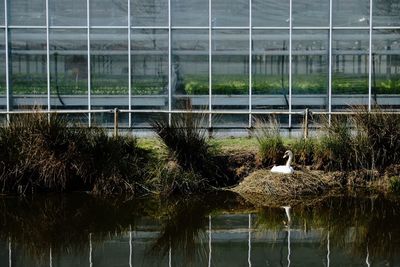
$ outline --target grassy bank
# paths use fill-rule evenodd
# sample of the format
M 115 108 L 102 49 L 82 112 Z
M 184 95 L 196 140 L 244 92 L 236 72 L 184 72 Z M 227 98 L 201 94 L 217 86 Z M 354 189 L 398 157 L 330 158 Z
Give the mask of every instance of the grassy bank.
M 9 126 L 0 129 L 0 192 L 4 194 L 31 194 L 37 192 L 61 192 L 84 191 L 102 195 L 119 194 L 129 194 L 133 195 L 152 194 L 170 195 L 179 194 L 184 195 L 235 186 L 241 181 L 266 180 L 256 184 L 253 190 L 251 185 L 247 185 L 247 191 L 263 189 L 265 193 L 274 192 L 275 196 L 289 195 L 320 194 L 333 187 L 342 189 L 361 187 L 387 191 L 400 192 L 400 116 L 385 114 L 381 112 L 369 113 L 364 110 L 358 110 L 357 114 L 347 117 L 333 117 L 331 123 L 320 121 L 324 126 L 316 137 L 307 139 L 288 139 L 279 135 L 279 125 L 273 120 L 267 123 L 259 122 L 255 131 L 255 138 L 239 138 L 209 139 L 206 131 L 200 127 L 204 124 L 202 115 L 186 114 L 173 115 L 172 125 L 167 124 L 167 118 L 160 118 L 154 121 L 153 126 L 158 138 L 139 139 L 126 135 L 115 138 L 103 130 L 95 128 L 82 128 L 69 122 L 61 117 L 38 114 L 13 116 Z M 288 148 L 294 152 L 294 168 L 302 178 L 285 177 L 279 179 L 270 176 L 269 169 L 274 164 L 284 164 L 283 154 Z

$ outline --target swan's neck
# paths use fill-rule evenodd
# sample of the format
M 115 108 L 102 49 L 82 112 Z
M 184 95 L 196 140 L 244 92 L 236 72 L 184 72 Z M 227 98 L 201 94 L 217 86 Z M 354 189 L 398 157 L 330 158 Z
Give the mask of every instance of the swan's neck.
M 290 167 L 292 160 L 293 156 L 291 155 L 290 154 L 286 163 L 286 166 L 289 167 Z

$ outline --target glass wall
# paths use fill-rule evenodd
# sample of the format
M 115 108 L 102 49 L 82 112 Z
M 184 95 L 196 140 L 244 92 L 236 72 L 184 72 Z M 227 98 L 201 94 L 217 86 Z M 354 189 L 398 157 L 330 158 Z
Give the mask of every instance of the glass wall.
M 10 78 L 10 94 L 12 97 L 12 102 L 10 105 L 15 109 L 29 109 L 33 106 L 47 109 L 48 104 L 47 99 L 48 92 L 47 81 L 46 31 L 41 29 L 14 29 L 9 30 L 10 60 L 9 64 Z
M 328 87 L 329 71 L 328 44 L 329 36 L 327 30 L 297 30 L 292 33 L 293 44 L 292 45 L 293 54 L 292 65 L 292 109 L 304 110 L 306 107 L 324 111 L 328 105 Z
M 111 109 L 115 108 L 124 109 L 129 109 L 129 81 L 128 48 L 127 29 L 94 29 L 90 31 L 91 57 L 91 109 Z M 113 114 L 97 114 L 93 117 L 95 124 L 103 124 L 107 123 L 113 125 Z M 119 117 L 121 125 L 128 125 L 127 114 L 122 114 Z
M 0 109 L 5 110 L 7 107 L 7 103 L 6 94 L 7 90 L 6 85 L 6 66 L 5 61 L 6 57 L 5 50 L 5 34 L 4 29 L 0 29 Z
M 376 30 L 373 32 L 374 40 L 372 49 L 372 103 L 389 108 L 400 108 L 400 103 L 397 98 L 400 94 L 400 30 Z
M 213 109 L 226 109 L 248 111 L 249 107 L 249 35 L 248 30 L 214 30 L 212 34 L 212 105 Z M 222 126 L 228 126 L 232 127 L 248 125 L 248 116 L 242 115 L 216 115 L 215 125 Z
M 301 111 L 308 107 L 314 111 L 341 111 L 353 106 L 366 105 L 371 108 L 376 104 L 384 108 L 400 108 L 400 5 L 398 1 L 378 0 L 332 0 L 332 11 L 329 0 L 251 0 L 28 0 L 7 0 L 8 8 L 4 11 L 5 1 L 0 1 L 0 109 L 30 109 L 35 106 L 52 109 L 107 110 L 117 108 L 136 111 L 131 117 L 126 112 L 120 116 L 121 126 L 147 127 L 159 110 L 168 118 L 171 111 L 193 109 L 228 113 L 211 115 L 208 124 L 214 127 L 245 127 L 253 125 L 249 112 Z M 112 126 L 113 117 L 109 114 L 92 114 L 90 123 Z M 285 114 L 279 117 L 283 126 L 300 125 L 296 117 Z M 90 115 L 77 116 L 87 124 Z M 7 89 L 6 69 L 9 76 Z
M 175 109 L 200 109 L 207 110 L 209 106 L 209 59 L 208 52 L 209 48 L 208 39 L 208 31 L 202 30 L 174 30 L 172 33 L 172 57 L 171 90 L 173 95 L 172 106 Z
M 333 32 L 332 61 L 332 109 L 346 109 L 352 106 L 368 104 L 368 93 L 369 89 L 368 85 L 369 75 L 369 54 L 368 50 L 369 46 L 369 35 L 367 30 L 337 30 Z
M 169 106 L 169 58 L 168 53 L 169 49 L 168 34 L 167 30 L 148 29 L 144 30 L 134 30 L 131 34 L 131 71 L 132 83 L 132 109 L 155 110 L 168 110 Z M 143 114 L 141 113 L 133 117 L 134 126 L 148 125 L 154 117 L 152 114 Z

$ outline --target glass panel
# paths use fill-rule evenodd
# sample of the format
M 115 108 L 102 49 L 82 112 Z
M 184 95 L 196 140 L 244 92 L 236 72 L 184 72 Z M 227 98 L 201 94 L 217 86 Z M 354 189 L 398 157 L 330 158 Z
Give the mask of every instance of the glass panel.
M 333 11 L 332 9 L 333 15 L 333 26 L 354 26 L 352 27 L 361 26 L 369 26 L 369 0 L 334 0 L 333 3 Z
M 5 18 L 4 14 L 5 16 L 4 7 L 4 1 L 0 1 L 0 25 L 4 25 L 5 23 Z
M 186 108 L 201 109 L 207 109 L 209 100 L 209 79 L 208 34 L 207 30 L 178 30 L 173 31 L 172 42 L 172 56 L 173 60 L 172 65 L 172 82 L 173 104 L 173 108 L 178 109 Z
M 294 0 L 293 3 L 293 26 L 329 26 L 329 0 L 316 0 L 312 1 L 308 0 Z
M 129 73 L 128 64 L 128 31 L 124 30 L 112 29 L 108 30 L 104 29 L 98 30 L 94 28 L 91 32 L 91 101 L 92 109 L 111 109 L 115 108 L 124 109 L 129 109 L 129 102 L 128 95 L 129 91 L 128 84 Z M 96 123 L 101 124 L 113 125 L 113 114 L 99 114 L 92 116 Z M 120 123 L 128 125 L 128 114 L 119 114 Z
M 46 55 L 46 31 L 39 29 L 15 29 L 10 31 L 10 50 L 11 48 L 10 63 L 11 92 L 13 95 L 13 108 L 25 108 L 29 109 L 35 106 L 46 108 L 47 106 L 47 92 Z
M 52 109 L 88 109 L 88 93 L 87 86 L 88 82 L 87 51 L 87 31 L 82 29 L 52 29 L 50 32 L 50 63 L 51 105 Z M 81 116 L 73 116 L 73 118 L 86 122 L 86 115 Z
M 289 30 L 253 30 L 252 37 L 253 41 L 252 54 L 252 109 L 261 111 L 266 110 L 270 111 L 275 110 L 289 111 L 289 86 L 288 82 L 289 76 L 289 58 L 288 54 L 289 38 Z M 288 115 L 276 116 L 281 125 L 288 125 Z M 267 115 L 252 116 L 255 123 L 260 120 L 269 120 Z
M 212 34 L 213 43 L 212 50 L 212 92 L 213 96 L 212 105 L 213 109 L 247 110 L 249 103 L 248 95 L 249 93 L 249 31 L 245 30 L 214 30 Z M 220 120 L 214 121 L 222 126 L 242 126 L 247 125 L 249 116 L 227 115 L 225 116 L 218 116 Z
M 213 0 L 212 3 L 212 27 L 222 27 L 245 26 L 249 26 L 249 0 L 229 0 L 231 1 L 223 0 Z
M 289 0 L 282 0 L 278 1 L 272 0 L 252 0 L 252 25 L 256 27 L 274 27 L 272 26 L 281 27 L 289 27 Z
M 168 0 L 145 0 L 147 1 L 139 0 L 131 0 L 131 18 L 132 26 L 168 26 Z
M 342 108 L 347 108 L 350 106 L 368 104 L 368 60 L 369 32 L 366 30 L 338 30 L 333 32 L 332 61 L 332 101 L 333 109 Z
M 400 33 L 396 30 L 377 30 L 373 32 L 373 43 L 372 86 L 372 103 L 375 103 L 381 106 L 399 108 L 400 104 Z
M 0 32 L 0 109 L 6 109 L 7 104 L 6 99 L 6 90 L 7 92 L 6 85 L 6 68 L 5 59 L 6 55 L 5 50 L 5 36 L 4 29 L 1 29 Z
M 307 107 L 317 109 L 325 109 L 328 102 L 328 98 L 327 94 L 328 90 L 328 83 L 329 63 L 328 58 L 329 54 L 328 45 L 328 31 L 323 31 L 312 30 L 308 31 L 293 31 L 293 39 L 292 44 L 293 50 L 292 73 L 292 109 L 304 109 Z
M 90 24 L 93 26 L 128 26 L 128 4 L 127 0 L 112 0 L 114 1 L 106 0 L 90 0 Z
M 9 22 L 10 25 L 16 25 L 39 26 L 45 26 L 46 24 L 45 0 L 12 0 L 8 2 L 10 11 Z
M 209 12 L 208 7 L 208 1 L 204 0 L 171 0 L 172 8 L 172 13 L 171 17 L 173 26 L 208 26 L 209 22 L 208 15 Z
M 289 88 L 288 84 L 289 70 L 289 59 L 288 55 L 289 35 L 289 30 L 253 30 L 252 39 L 253 37 L 252 58 L 252 91 L 253 95 L 252 100 L 252 109 L 284 109 L 288 110 L 288 100 Z
M 80 0 L 50 0 L 49 3 L 49 21 L 50 25 L 59 26 L 84 26 L 87 24 L 87 20 L 86 1 Z
M 396 0 L 390 0 L 392 1 L 384 0 L 374 0 L 373 7 L 373 22 L 374 26 L 400 26 L 400 1 Z
M 168 109 L 168 31 L 164 30 L 134 30 L 131 35 L 132 63 L 132 109 Z M 147 125 L 150 119 L 149 115 L 136 115 L 132 118 L 136 126 Z

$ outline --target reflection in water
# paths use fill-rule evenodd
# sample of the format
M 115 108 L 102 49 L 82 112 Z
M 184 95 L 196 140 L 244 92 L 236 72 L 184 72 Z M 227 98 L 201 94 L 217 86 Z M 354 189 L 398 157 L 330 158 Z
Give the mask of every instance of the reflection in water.
M 249 214 L 248 217 L 248 261 L 249 267 L 251 267 L 251 214 Z
M 299 206 L 288 208 L 272 208 L 256 209 L 237 196 L 229 194 L 201 197 L 190 200 L 184 199 L 160 200 L 134 200 L 130 201 L 102 200 L 87 196 L 76 195 L 68 197 L 44 198 L 28 200 L 0 199 L 0 266 L 89 266 L 93 267 L 112 266 L 247 266 L 310 266 L 319 265 L 326 260 L 326 266 L 379 266 L 394 266 L 400 264 L 400 230 L 397 226 L 397 222 L 400 218 L 400 207 L 397 201 L 379 198 L 330 198 L 311 207 Z M 287 224 L 282 224 L 282 220 L 287 220 Z
M 209 226 L 208 230 L 209 238 L 208 242 L 209 246 L 209 251 L 208 262 L 208 266 L 211 267 L 212 251 L 212 222 L 211 217 L 212 219 L 211 215 L 208 216 L 209 220 Z
M 132 246 L 132 228 L 130 224 L 129 229 L 129 267 L 132 267 L 132 255 L 133 251 Z
M 327 238 L 327 267 L 331 266 L 330 265 L 330 233 L 328 229 Z

